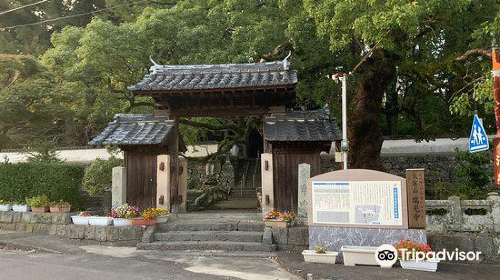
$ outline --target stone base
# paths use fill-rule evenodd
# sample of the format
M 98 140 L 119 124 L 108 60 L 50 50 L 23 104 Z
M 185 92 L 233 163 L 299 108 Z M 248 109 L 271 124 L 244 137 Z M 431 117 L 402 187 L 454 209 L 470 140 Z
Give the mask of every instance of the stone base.
M 396 229 L 374 228 L 337 227 L 329 226 L 309 226 L 309 249 L 313 250 L 317 244 L 319 244 L 327 247 L 328 251 L 339 252 L 339 260 L 342 260 L 342 253 L 340 250 L 343 245 L 354 246 L 373 246 L 377 247 L 384 244 L 388 244 L 392 245 L 401 239 L 410 238 L 415 242 L 420 243 L 427 243 L 426 230 L 420 229 Z

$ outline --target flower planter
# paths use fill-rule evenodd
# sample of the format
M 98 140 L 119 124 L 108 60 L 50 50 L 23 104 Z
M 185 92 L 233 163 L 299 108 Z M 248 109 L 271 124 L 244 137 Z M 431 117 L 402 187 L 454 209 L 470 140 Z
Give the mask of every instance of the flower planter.
M 35 206 L 31 207 L 31 211 L 34 213 L 41 213 L 48 212 L 48 208 L 47 206 L 33 207 Z
M 89 217 L 83 216 L 71 216 L 73 223 L 73 224 L 80 225 L 89 225 Z
M 152 226 L 156 224 L 157 222 L 157 218 L 148 220 L 143 218 L 134 218 L 132 221 L 132 225 L 135 226 Z
M 56 205 L 57 206 L 50 206 L 50 212 L 53 213 L 69 213 L 71 208 L 71 206 L 66 206 L 60 207 Z
M 12 205 L 8 204 L 1 204 L 0 207 L 0 211 L 8 211 L 12 210 Z
M 89 218 L 88 216 L 89 223 L 90 225 L 99 226 L 108 226 L 112 224 L 113 220 L 113 218 L 109 217 L 90 216 Z
M 12 207 L 13 211 L 18 212 L 26 212 L 30 211 L 31 208 L 27 205 L 14 204 L 13 206 L 12 204 Z
M 169 216 L 167 215 L 163 216 L 158 216 L 157 219 L 157 223 L 164 223 L 168 222 L 168 220 Z
M 377 262 L 375 254 L 376 254 L 377 247 L 361 246 L 342 246 L 341 251 L 343 252 L 344 266 L 367 265 L 372 265 L 379 266 L 378 262 Z
M 294 221 L 290 222 L 288 222 L 277 220 L 264 220 L 266 228 L 267 227 L 284 228 L 292 227 L 293 226 L 295 222 Z
M 434 259 L 436 260 L 422 261 L 417 262 L 414 260 L 410 260 L 406 261 L 400 260 L 401 267 L 404 269 L 415 270 L 421 271 L 436 272 L 438 265 L 440 261 L 439 259 Z
M 116 226 L 130 226 L 132 225 L 132 221 L 131 219 L 121 218 L 114 218 L 113 221 L 113 225 Z
M 314 251 L 316 250 L 304 250 L 302 253 L 303 256 L 306 263 L 307 262 L 318 263 L 335 264 L 336 260 L 337 255 L 338 257 L 338 252 L 333 252 L 327 251 L 327 252 L 323 254 L 319 254 Z

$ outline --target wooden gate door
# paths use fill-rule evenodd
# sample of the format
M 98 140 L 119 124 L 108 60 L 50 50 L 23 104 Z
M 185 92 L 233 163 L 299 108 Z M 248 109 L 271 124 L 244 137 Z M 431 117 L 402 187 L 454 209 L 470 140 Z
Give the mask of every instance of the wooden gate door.
M 304 163 L 311 164 L 311 176 L 319 175 L 320 169 L 320 157 L 319 153 L 277 153 L 273 155 L 273 167 L 274 173 L 273 177 L 274 185 L 273 183 L 274 197 L 274 207 L 280 211 L 285 211 L 289 210 L 297 213 L 298 209 L 298 165 Z
M 127 203 L 130 205 L 139 206 L 141 210 L 150 207 L 156 207 L 157 171 L 156 173 L 157 165 L 157 156 L 154 154 L 149 154 L 133 152 L 126 152 L 125 158 L 125 162 L 127 169 Z

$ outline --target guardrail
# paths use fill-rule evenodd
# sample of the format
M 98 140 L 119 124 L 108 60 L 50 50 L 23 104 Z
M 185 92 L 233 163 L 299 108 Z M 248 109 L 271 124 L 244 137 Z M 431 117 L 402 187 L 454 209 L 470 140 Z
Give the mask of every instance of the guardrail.
M 500 196 L 495 192 L 489 193 L 486 200 L 462 200 L 454 195 L 446 200 L 426 200 L 427 224 L 427 230 L 443 232 L 466 232 L 489 233 L 500 233 Z

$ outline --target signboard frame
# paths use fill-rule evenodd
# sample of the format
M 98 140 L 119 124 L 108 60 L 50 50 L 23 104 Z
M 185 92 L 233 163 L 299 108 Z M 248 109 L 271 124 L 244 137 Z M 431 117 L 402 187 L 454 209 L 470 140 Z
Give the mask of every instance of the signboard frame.
M 319 226 L 333 226 L 342 227 L 365 228 L 385 228 L 408 229 L 408 217 L 406 179 L 401 177 L 386 173 L 372 170 L 358 169 L 350 169 L 348 170 L 341 170 L 323 174 L 313 177 L 308 180 L 308 188 L 307 192 L 308 202 L 308 225 Z M 402 221 L 401 225 L 390 225 L 368 224 L 338 223 L 315 223 L 313 220 L 313 207 L 312 186 L 312 182 L 319 182 L 350 182 L 383 181 L 398 182 L 400 183 L 401 197 L 401 211 L 400 215 Z

